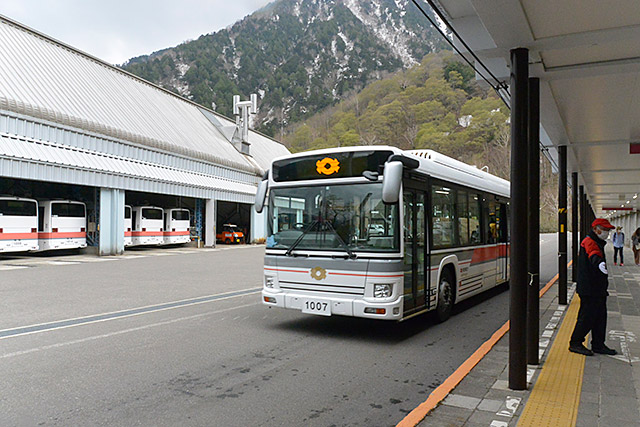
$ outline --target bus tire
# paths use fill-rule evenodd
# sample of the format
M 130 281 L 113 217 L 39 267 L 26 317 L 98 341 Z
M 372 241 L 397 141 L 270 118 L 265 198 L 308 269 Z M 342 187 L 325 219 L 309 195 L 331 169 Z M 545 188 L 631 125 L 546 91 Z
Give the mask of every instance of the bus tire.
M 454 280 L 449 269 L 445 269 L 442 273 L 438 287 L 438 300 L 436 308 L 436 317 L 439 322 L 445 322 L 451 315 L 454 303 Z
M 228 238 L 226 239 L 225 239 L 224 243 L 227 244 L 231 244 L 231 240 Z

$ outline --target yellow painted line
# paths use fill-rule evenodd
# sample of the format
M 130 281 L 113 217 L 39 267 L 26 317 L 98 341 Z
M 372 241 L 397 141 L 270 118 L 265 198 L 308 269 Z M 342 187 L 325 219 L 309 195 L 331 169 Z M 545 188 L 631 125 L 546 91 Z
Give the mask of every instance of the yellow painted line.
M 521 427 L 533 426 L 538 427 L 554 427 L 575 426 L 577 418 L 585 361 L 585 356 L 569 352 L 568 348 L 570 337 L 575 325 L 579 306 L 578 297 L 574 297 L 571 303 L 545 362 L 517 425 Z
M 509 321 L 507 321 L 464 362 L 457 368 L 455 372 L 430 394 L 426 401 L 421 404 L 407 415 L 404 419 L 399 422 L 395 427 L 415 427 L 460 383 L 506 333 L 509 329 Z M 559 278 L 559 274 L 556 274 L 540 291 L 539 296 L 542 297 Z M 570 260 L 568 267 L 573 263 Z

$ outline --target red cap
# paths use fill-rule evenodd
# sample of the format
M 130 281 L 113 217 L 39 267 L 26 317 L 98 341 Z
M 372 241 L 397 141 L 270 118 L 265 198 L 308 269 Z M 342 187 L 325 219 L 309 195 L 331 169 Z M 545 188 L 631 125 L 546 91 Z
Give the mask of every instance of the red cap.
M 598 218 L 593 221 L 592 225 L 592 229 L 593 228 L 597 226 L 600 226 L 606 229 L 612 229 L 616 228 L 606 219 L 602 218 Z

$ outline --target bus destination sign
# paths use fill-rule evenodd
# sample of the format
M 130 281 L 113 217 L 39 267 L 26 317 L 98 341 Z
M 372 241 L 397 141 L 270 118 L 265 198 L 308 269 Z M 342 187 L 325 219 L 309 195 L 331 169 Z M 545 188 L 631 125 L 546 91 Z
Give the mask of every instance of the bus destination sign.
M 394 152 L 390 151 L 380 151 L 373 150 L 367 151 L 340 152 L 292 158 L 280 160 L 273 163 L 273 180 L 279 182 L 336 178 L 359 177 L 366 171 L 377 172 Z

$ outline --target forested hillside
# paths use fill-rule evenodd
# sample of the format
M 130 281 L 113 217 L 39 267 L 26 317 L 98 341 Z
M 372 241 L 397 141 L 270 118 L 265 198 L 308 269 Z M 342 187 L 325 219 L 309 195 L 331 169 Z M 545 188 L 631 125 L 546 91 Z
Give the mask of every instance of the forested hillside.
M 285 130 L 283 137 L 285 143 L 293 151 L 356 145 L 390 145 L 405 149 L 432 149 L 478 167 L 487 167 L 490 173 L 509 179 L 510 169 L 509 110 L 490 88 L 480 86 L 476 81 L 474 71 L 448 52 L 427 55 L 420 64 L 382 80 L 372 83 L 359 93 L 349 97 L 335 106 Z M 556 195 L 557 181 L 547 160 L 541 160 L 541 225 L 544 231 L 555 231 L 557 206 Z
M 303 119 L 339 101 L 346 95 L 361 89 L 369 83 L 389 74 L 417 63 L 428 53 L 446 47 L 445 43 L 409 0 L 278 0 L 227 28 L 152 54 L 130 59 L 122 68 L 190 99 L 207 107 L 214 105 L 218 112 L 231 117 L 233 95 L 240 95 L 246 100 L 251 93 L 259 93 L 259 112 L 254 121 L 256 129 L 274 137 L 284 126 Z

